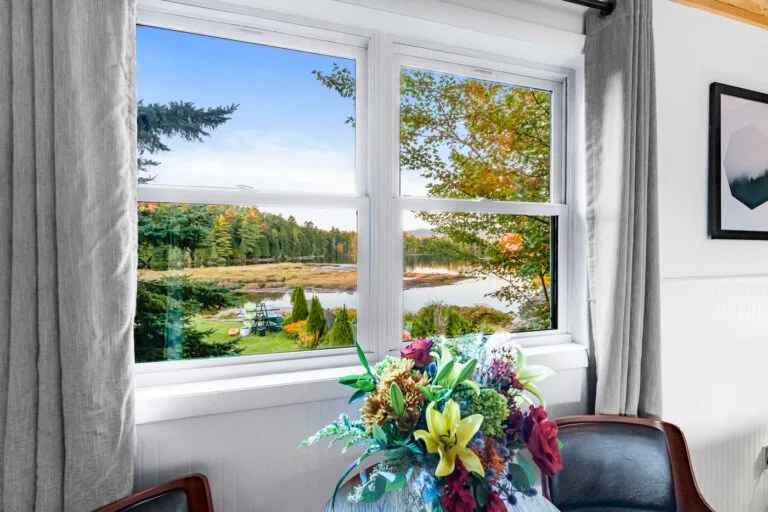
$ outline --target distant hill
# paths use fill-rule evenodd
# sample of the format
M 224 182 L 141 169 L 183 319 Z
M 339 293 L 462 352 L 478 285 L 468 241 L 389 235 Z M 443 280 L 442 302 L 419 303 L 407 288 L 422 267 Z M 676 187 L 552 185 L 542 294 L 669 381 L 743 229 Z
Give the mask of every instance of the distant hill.
M 443 235 L 438 234 L 427 228 L 418 229 L 406 231 L 406 233 L 418 238 L 442 237 Z

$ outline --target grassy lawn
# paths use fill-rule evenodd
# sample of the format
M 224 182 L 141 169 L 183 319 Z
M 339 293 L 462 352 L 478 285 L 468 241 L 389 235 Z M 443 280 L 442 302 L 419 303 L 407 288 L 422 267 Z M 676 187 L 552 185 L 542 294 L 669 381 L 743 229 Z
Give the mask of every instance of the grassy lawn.
M 298 342 L 287 338 L 281 333 L 275 333 L 268 331 L 265 337 L 260 337 L 256 334 L 252 334 L 241 338 L 240 345 L 245 350 L 240 355 L 246 355 L 293 351 L 299 350 Z M 228 320 L 214 320 L 197 317 L 192 320 L 193 325 L 202 330 L 214 329 L 215 332 L 208 337 L 207 341 L 219 342 L 231 339 L 226 332 L 232 328 L 240 328 L 243 322 Z
M 285 262 L 287 263 L 272 263 L 241 266 L 189 268 L 182 271 L 192 279 L 214 281 L 229 284 L 239 284 L 244 286 L 243 291 L 255 292 L 261 290 L 290 289 L 300 285 L 307 289 L 322 289 L 352 291 L 356 289 L 358 275 L 354 269 L 329 267 L 319 264 Z M 404 273 L 406 288 L 424 285 L 444 285 L 464 279 L 462 275 L 439 273 Z M 154 280 L 180 271 L 165 271 L 139 270 L 140 279 Z

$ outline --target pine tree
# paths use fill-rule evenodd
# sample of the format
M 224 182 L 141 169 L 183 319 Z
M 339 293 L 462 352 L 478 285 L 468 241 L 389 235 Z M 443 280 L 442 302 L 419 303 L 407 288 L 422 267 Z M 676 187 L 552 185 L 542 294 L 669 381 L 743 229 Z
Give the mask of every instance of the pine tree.
M 313 296 L 310 304 L 309 313 L 307 321 L 307 331 L 314 336 L 315 345 L 319 343 L 325 330 L 326 324 L 321 304 L 317 296 Z
M 241 251 L 244 257 L 248 260 L 261 256 L 261 223 L 259 219 L 258 214 L 255 209 L 251 209 L 246 214 L 241 225 Z
M 151 182 L 156 177 L 149 174 L 152 167 L 160 164 L 144 155 L 170 151 L 168 147 L 162 142 L 161 137 L 179 137 L 186 141 L 193 142 L 203 142 L 203 138 L 210 135 L 208 131 L 216 128 L 230 119 L 239 106 L 235 104 L 225 107 L 207 108 L 197 108 L 192 102 L 171 102 L 167 104 L 159 104 L 155 103 L 144 105 L 140 99 L 137 106 L 137 129 L 138 171 L 146 174 L 138 178 L 139 183 Z
M 224 215 L 219 215 L 216 219 L 211 233 L 212 237 L 212 241 L 215 248 L 215 258 L 218 264 L 224 265 L 229 263 L 233 255 L 232 244 L 232 237 L 230 231 L 230 226 Z
M 352 326 L 350 322 L 346 306 L 343 306 L 341 310 L 338 312 L 329 335 L 331 344 L 337 346 L 345 346 L 354 344 L 354 334 Z
M 307 319 L 309 314 L 307 301 L 305 295 L 303 287 L 297 285 L 292 294 L 292 301 L 293 305 L 292 312 L 292 321 L 296 322 Z

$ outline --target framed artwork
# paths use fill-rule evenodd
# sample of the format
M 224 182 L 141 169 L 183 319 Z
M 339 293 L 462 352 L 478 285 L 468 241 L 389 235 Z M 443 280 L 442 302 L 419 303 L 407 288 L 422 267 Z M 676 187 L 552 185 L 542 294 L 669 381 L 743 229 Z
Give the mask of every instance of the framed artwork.
M 709 234 L 712 239 L 739 239 L 768 240 L 768 94 L 761 93 L 714 82 L 710 87 L 709 186 Z

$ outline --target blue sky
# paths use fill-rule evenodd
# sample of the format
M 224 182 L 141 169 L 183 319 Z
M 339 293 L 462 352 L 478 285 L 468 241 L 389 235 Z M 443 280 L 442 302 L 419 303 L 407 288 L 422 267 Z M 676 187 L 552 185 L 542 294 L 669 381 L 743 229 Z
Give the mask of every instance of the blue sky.
M 145 103 L 166 103 L 172 101 L 190 101 L 199 107 L 214 107 L 237 103 L 239 107 L 230 120 L 213 131 L 203 143 L 175 140 L 165 141 L 171 151 L 150 156 L 161 163 L 152 172 L 158 176 L 154 183 L 205 186 L 228 186 L 247 185 L 259 190 L 347 193 L 354 194 L 355 130 L 344 122 L 354 111 L 354 102 L 324 87 L 312 74 L 312 70 L 331 71 L 334 62 L 355 72 L 354 61 L 347 59 L 148 27 L 138 26 L 137 31 L 137 95 Z M 274 213 L 293 214 L 300 222 L 310 220 L 325 228 L 355 229 L 355 212 L 263 208 Z
M 313 70 L 329 71 L 335 62 L 354 71 L 354 61 L 345 59 L 167 30 L 140 26 L 137 30 L 137 79 L 138 97 L 146 103 L 179 100 L 192 101 L 198 106 L 210 107 L 235 103 L 241 105 L 231 120 L 220 127 L 206 145 L 216 146 L 225 136 L 239 130 L 253 130 L 294 133 L 354 154 L 354 130 L 343 122 L 354 111 L 354 103 L 325 88 L 312 74 Z

